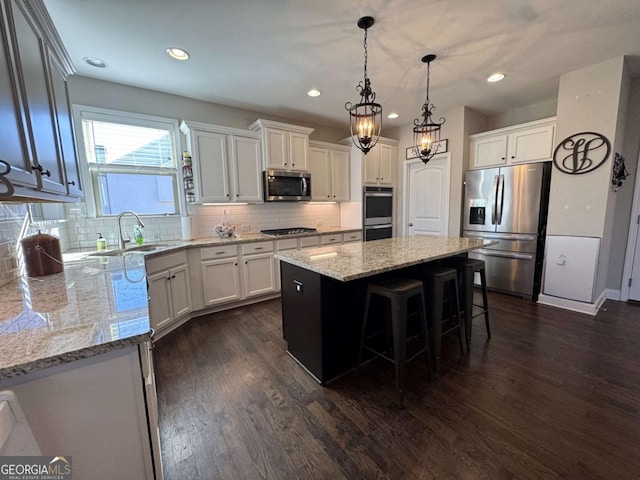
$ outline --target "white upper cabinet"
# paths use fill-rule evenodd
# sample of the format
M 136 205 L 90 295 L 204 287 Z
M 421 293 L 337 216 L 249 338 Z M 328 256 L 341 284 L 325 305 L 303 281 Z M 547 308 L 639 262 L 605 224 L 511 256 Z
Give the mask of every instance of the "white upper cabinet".
M 311 174 L 312 198 L 315 201 L 348 201 L 350 197 L 349 193 L 350 183 L 350 148 L 329 143 L 310 141 L 309 170 Z
M 269 170 L 307 171 L 309 167 L 309 136 L 313 129 L 299 126 L 266 120 L 258 119 L 248 127 L 253 131 L 259 132 L 262 136 L 263 145 L 264 169 Z
M 231 139 L 232 147 L 232 165 L 234 184 L 235 197 L 236 201 L 249 202 L 259 202 L 263 201 L 262 194 L 261 142 L 259 138 L 253 138 L 236 135 L 232 135 Z
M 365 155 L 356 148 L 352 148 L 352 153 L 361 158 L 364 157 L 364 171 L 363 178 L 365 184 L 386 185 L 394 185 L 394 177 L 393 173 L 395 169 L 397 156 L 397 141 L 389 139 L 385 139 L 381 138 L 375 146 Z
M 180 129 L 187 137 L 187 147 L 192 157 L 194 180 L 194 191 L 197 203 L 249 202 L 262 203 L 262 168 L 260 135 L 250 131 L 193 122 L 182 122 Z
M 496 166 L 552 160 L 555 130 L 555 117 L 478 134 L 470 136 L 470 168 L 475 169 Z

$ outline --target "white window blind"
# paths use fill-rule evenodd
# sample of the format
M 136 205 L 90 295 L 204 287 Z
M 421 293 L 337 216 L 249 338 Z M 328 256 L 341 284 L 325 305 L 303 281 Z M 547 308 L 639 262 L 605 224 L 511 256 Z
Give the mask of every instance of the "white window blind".
M 139 116 L 123 112 L 87 111 L 81 110 L 81 125 L 85 157 L 93 189 L 96 211 L 99 216 L 117 215 L 125 210 L 133 210 L 140 214 L 175 214 L 179 212 L 178 175 L 176 145 L 176 128 L 172 123 L 150 120 L 148 116 Z

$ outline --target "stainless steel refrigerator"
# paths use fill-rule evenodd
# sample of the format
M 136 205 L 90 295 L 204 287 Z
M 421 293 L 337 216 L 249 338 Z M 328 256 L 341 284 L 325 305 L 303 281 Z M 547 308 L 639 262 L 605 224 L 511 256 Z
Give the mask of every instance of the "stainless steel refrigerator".
M 551 170 L 551 162 L 544 162 L 514 166 L 468 171 L 465 182 L 465 199 L 463 209 L 463 235 L 467 237 L 479 237 L 497 241 L 497 244 L 470 253 L 470 257 L 484 260 L 486 265 L 487 285 L 491 288 L 530 297 L 536 300 L 540 292 Z

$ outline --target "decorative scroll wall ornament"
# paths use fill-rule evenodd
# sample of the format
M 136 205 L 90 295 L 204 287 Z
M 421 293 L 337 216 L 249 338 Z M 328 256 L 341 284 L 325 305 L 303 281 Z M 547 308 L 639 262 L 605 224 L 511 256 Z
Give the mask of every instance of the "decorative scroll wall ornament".
M 587 173 L 596 169 L 602 165 L 608 159 L 611 152 L 611 145 L 608 139 L 604 135 L 593 132 L 581 132 L 568 137 L 558 144 L 554 152 L 553 158 L 553 162 L 557 169 L 565 173 L 575 175 Z
M 613 165 L 612 176 L 612 188 L 615 193 L 622 185 L 624 180 L 628 177 L 629 173 L 626 168 L 625 164 L 625 160 L 619 153 L 615 153 Z
M 0 198 L 11 197 L 14 193 L 14 188 L 11 182 L 5 177 L 11 172 L 11 165 L 4 161 L 0 159 Z M 4 192 L 2 187 L 2 186 L 4 186 Z

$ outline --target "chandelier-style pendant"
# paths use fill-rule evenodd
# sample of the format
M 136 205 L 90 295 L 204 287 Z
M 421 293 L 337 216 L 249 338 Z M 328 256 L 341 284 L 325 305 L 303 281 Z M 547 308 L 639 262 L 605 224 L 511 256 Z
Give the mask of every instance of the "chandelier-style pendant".
M 359 83 L 356 88 L 359 92 L 361 97 L 360 102 L 355 105 L 348 101 L 345 105 L 345 109 L 349 112 L 350 118 L 350 126 L 351 136 L 355 146 L 359 148 L 365 155 L 375 146 L 379 139 L 381 131 L 382 119 L 382 106 L 375 102 L 376 95 L 371 88 L 371 83 L 367 74 L 367 29 L 371 27 L 374 23 L 373 17 L 366 16 L 359 19 L 357 23 L 358 27 L 364 29 L 364 81 Z
M 422 57 L 422 62 L 427 64 L 427 91 L 426 100 L 422 108 L 422 121 L 418 118 L 414 119 L 414 126 L 413 130 L 414 136 L 414 141 L 413 146 L 415 153 L 425 164 L 437 153 L 440 140 L 441 127 L 445 122 L 445 118 L 441 117 L 437 122 L 430 117 L 435 110 L 435 105 L 430 103 L 429 98 L 430 64 L 437 57 L 433 53 Z

